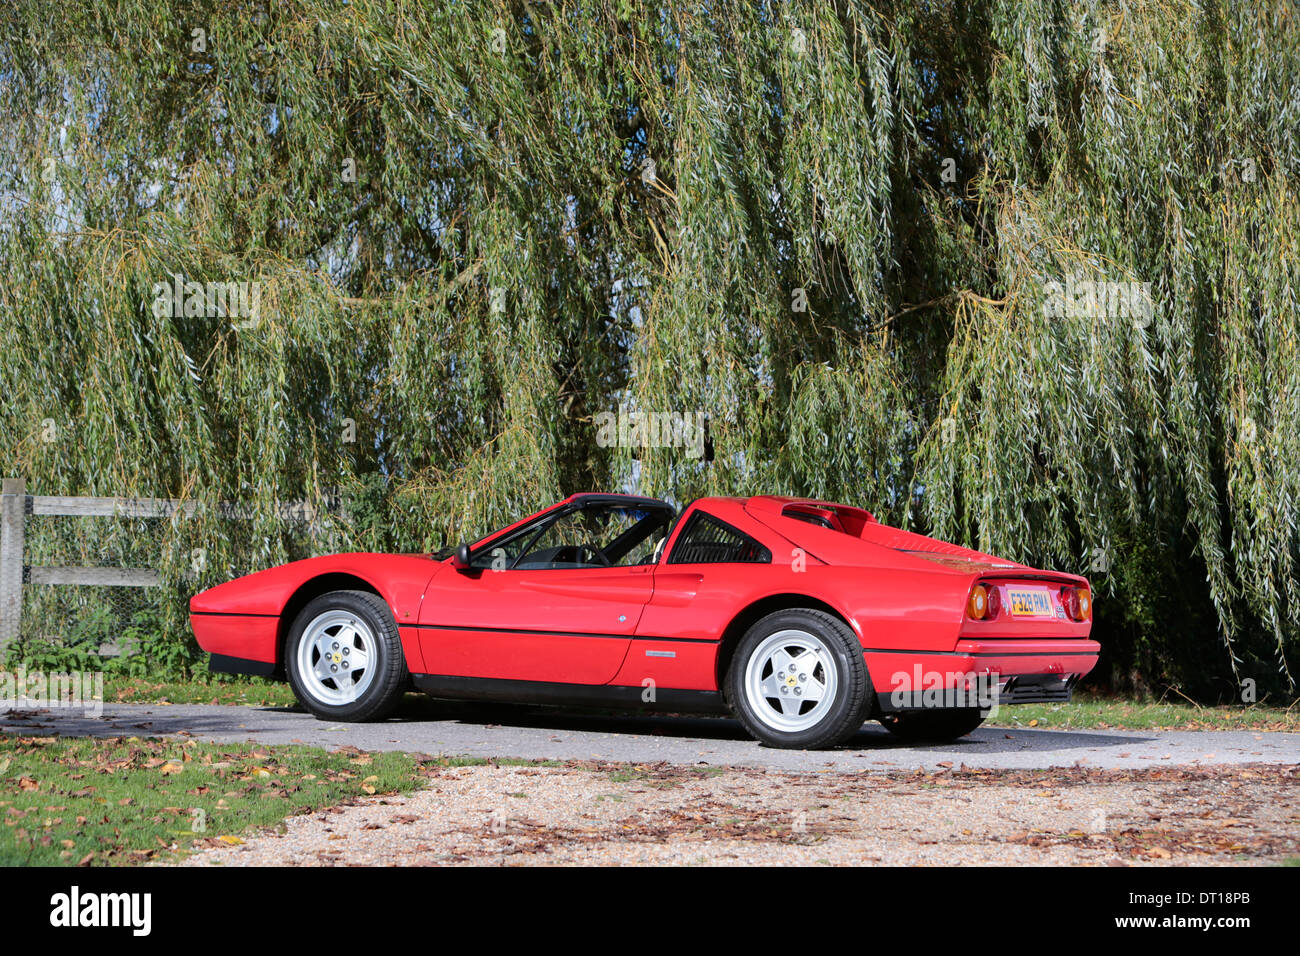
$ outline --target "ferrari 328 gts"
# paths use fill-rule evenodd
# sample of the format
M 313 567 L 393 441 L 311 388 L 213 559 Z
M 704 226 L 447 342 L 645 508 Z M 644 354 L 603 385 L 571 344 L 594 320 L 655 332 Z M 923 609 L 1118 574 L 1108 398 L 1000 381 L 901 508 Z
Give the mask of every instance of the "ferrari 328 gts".
M 1090 584 L 1080 576 L 1040 570 L 881 524 L 862 508 L 796 497 L 698 498 L 680 513 L 662 500 L 617 494 L 578 494 L 470 544 L 436 554 L 344 554 L 306 559 L 246 576 L 198 593 L 190 602 L 192 626 L 215 671 L 286 679 L 307 711 L 330 721 L 365 721 L 385 718 L 411 686 L 434 697 L 699 713 L 731 713 L 759 740 L 776 747 L 817 748 L 841 744 L 871 718 L 908 741 L 946 741 L 970 733 L 998 703 L 1069 700 L 1072 688 L 1096 663 L 1100 646 L 1090 638 L 1092 614 Z

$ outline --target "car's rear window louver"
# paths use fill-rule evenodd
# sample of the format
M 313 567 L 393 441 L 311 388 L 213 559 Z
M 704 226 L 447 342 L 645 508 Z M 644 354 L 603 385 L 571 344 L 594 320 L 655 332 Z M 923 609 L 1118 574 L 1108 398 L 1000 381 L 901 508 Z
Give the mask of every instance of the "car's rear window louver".
M 697 513 L 673 549 L 670 562 L 674 564 L 715 563 L 771 563 L 771 553 L 767 548 L 745 535 L 701 513 Z

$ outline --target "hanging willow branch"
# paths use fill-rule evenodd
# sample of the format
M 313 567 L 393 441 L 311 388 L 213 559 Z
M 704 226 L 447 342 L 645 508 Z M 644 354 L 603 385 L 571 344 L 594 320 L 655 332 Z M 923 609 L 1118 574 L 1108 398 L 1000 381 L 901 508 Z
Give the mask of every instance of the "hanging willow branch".
M 0 465 L 42 492 L 251 500 L 258 518 L 235 529 L 207 516 L 168 529 L 160 559 L 175 601 L 161 642 L 187 649 L 183 599 L 197 587 L 304 553 L 342 548 L 429 548 L 485 530 L 575 489 L 631 488 L 684 501 L 708 493 L 794 492 L 863 503 L 890 521 L 1094 579 L 1110 677 L 1236 698 L 1243 678 L 1288 692 L 1300 633 L 1300 368 L 1296 324 L 1300 261 L 1300 53 L 1292 4 L 1006 0 L 922 4 L 836 0 L 653 5 L 633 1 L 437 4 L 403 0 L 14 2 L 0 11 L 0 188 Z M 622 410 L 706 417 L 711 461 L 683 447 L 608 447 L 597 440 L 597 416 Z M 181 283 L 252 283 L 258 315 L 158 306 L 158 289 Z M 345 493 L 351 513 L 306 539 L 278 519 L 275 501 Z M 194 549 L 210 557 L 195 577 Z

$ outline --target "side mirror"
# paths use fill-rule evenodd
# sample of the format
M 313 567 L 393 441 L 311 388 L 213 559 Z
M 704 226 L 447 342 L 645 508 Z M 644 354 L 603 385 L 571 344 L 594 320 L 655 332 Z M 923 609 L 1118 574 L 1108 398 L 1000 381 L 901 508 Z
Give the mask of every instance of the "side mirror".
M 456 549 L 452 556 L 452 566 L 458 571 L 463 572 L 469 570 L 470 566 L 470 553 L 467 543 L 462 542 Z

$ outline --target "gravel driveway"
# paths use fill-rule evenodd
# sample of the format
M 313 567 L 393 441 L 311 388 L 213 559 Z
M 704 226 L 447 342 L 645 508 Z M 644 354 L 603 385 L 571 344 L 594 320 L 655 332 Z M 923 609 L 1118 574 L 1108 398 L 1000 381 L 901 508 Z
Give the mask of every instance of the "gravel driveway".
M 215 839 L 185 865 L 510 864 L 616 863 L 729 864 L 955 864 L 1217 864 L 1275 862 L 1300 854 L 1300 734 L 1235 731 L 1086 731 L 986 728 L 950 745 L 901 746 L 874 722 L 837 750 L 806 752 L 761 748 L 731 719 L 578 713 L 539 708 L 409 701 L 394 719 L 376 724 L 329 724 L 290 708 L 207 705 L 107 705 L 97 717 L 64 710 L 0 714 L 0 732 L 106 736 L 179 734 L 220 742 L 307 743 L 321 746 L 558 762 L 559 766 L 440 766 L 426 759 L 429 787 L 405 797 L 371 798 L 285 821 L 282 834 L 262 833 L 232 847 Z
M 989 772 L 942 768 L 936 773 L 782 773 L 753 768 L 731 769 L 612 765 L 591 762 L 560 767 L 430 767 L 430 788 L 403 798 L 366 799 L 356 805 L 289 819 L 282 834 L 259 835 L 237 846 L 214 845 L 186 860 L 184 865 L 470 865 L 644 864 L 725 865 L 805 864 L 1198 865 L 1273 863 L 1300 853 L 1300 773 L 1295 766 L 1105 771 L 1087 769 Z

